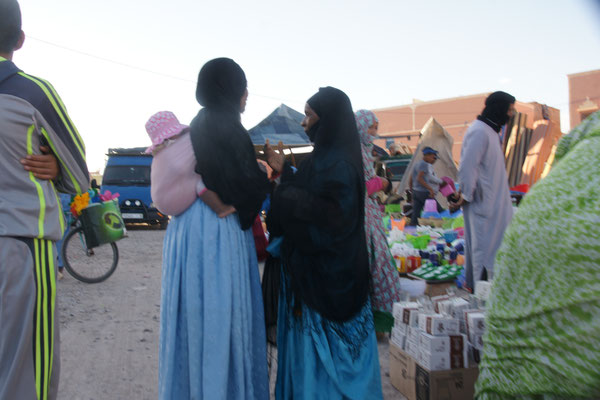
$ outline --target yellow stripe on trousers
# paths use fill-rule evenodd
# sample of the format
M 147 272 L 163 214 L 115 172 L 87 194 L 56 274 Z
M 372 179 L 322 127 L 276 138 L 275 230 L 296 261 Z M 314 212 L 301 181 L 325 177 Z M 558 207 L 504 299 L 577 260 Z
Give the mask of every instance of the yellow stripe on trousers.
M 54 268 L 54 259 L 53 244 L 50 240 L 34 239 L 35 264 L 34 268 L 36 284 L 36 298 L 35 323 L 36 329 L 33 346 L 37 398 L 40 400 L 47 400 L 49 396 L 50 381 L 52 374 L 54 339 L 54 325 L 56 286 Z

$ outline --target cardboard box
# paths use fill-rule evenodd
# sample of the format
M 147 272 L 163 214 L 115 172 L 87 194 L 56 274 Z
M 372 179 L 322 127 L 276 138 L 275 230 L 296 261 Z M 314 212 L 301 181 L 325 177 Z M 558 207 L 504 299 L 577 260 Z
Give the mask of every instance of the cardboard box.
M 457 369 L 468 368 L 470 364 L 469 361 L 469 346 L 468 341 L 466 335 L 460 334 L 462 335 L 454 335 L 450 336 L 450 369 Z
M 410 400 L 416 400 L 416 393 L 415 376 L 416 362 L 410 355 L 393 344 L 390 344 L 390 361 L 389 368 L 391 384 L 405 396 Z
M 450 354 L 450 336 L 434 336 L 424 332 L 422 332 L 420 336 L 420 348 L 421 350 L 431 354 L 438 353 L 446 354 Z
M 423 331 L 432 335 L 436 336 L 455 335 L 460 334 L 459 325 L 458 320 L 456 319 L 438 314 L 422 316 L 424 318 L 419 318 L 419 328 Z
M 407 331 L 408 325 L 404 324 L 401 320 L 395 319 L 394 325 L 393 329 L 396 329 L 401 333 L 405 335 L 407 334 Z
M 459 369 L 443 371 L 431 371 L 418 364 L 413 357 L 393 344 L 390 344 L 390 379 L 393 386 L 403 395 L 409 400 L 471 400 L 474 396 L 474 387 L 478 374 L 478 368 L 473 368 Z
M 430 370 L 459 369 L 468 367 L 469 363 L 468 347 L 468 343 L 466 335 L 439 336 L 434 336 L 422 332 L 420 338 L 420 352 L 419 361 L 424 367 Z
M 476 349 L 479 350 L 483 350 L 484 343 L 483 342 L 483 335 L 476 334 L 474 335 L 469 335 L 469 341 L 472 346 Z
M 420 365 L 416 363 L 415 370 L 415 397 L 405 396 L 410 400 L 470 400 L 474 398 L 474 388 L 478 375 L 478 369 L 474 368 L 458 369 L 442 371 L 431 371 L 424 368 Z
M 452 301 L 451 309 L 451 313 L 450 314 L 453 318 L 462 319 L 464 315 L 463 312 L 471 307 L 470 303 L 466 300 L 462 298 L 454 298 Z
M 451 369 L 450 356 L 450 352 L 442 353 L 429 353 L 420 348 L 419 354 L 418 363 L 424 368 L 430 371 L 443 371 Z
M 405 348 L 406 335 L 402 332 L 396 328 L 394 327 L 392 330 L 391 337 L 391 341 L 395 343 L 398 346 L 403 349 Z
M 441 313 L 440 308 L 440 303 L 444 301 L 448 301 L 450 298 L 450 296 L 448 295 L 438 295 L 440 296 L 435 296 L 431 297 L 431 300 L 433 304 L 435 312 L 437 313 Z
M 416 360 L 419 358 L 420 353 L 420 348 L 419 343 L 418 341 L 414 341 L 407 338 L 405 344 L 405 351 Z
M 393 313 L 394 319 L 398 320 L 402 320 L 404 309 L 409 308 L 414 309 L 418 309 L 418 303 L 414 302 L 397 302 L 393 304 Z
M 467 329 L 470 335 L 482 335 L 485 331 L 485 314 L 481 312 L 473 312 L 467 314 Z
M 411 327 L 418 327 L 418 318 L 419 312 L 418 308 L 404 308 L 403 313 L 402 322 Z
M 407 340 L 414 342 L 418 345 L 419 345 L 421 331 L 416 327 L 408 327 L 406 337 L 407 335 Z
M 449 288 L 454 287 L 457 285 L 453 282 L 446 282 L 444 283 L 426 283 L 426 287 L 424 293 L 427 296 L 432 297 L 440 295 L 443 295 L 447 293 Z
M 454 303 L 452 299 L 447 299 L 449 300 L 444 300 L 437 303 L 438 307 L 439 313 L 445 315 L 452 316 L 452 311 L 453 303 Z

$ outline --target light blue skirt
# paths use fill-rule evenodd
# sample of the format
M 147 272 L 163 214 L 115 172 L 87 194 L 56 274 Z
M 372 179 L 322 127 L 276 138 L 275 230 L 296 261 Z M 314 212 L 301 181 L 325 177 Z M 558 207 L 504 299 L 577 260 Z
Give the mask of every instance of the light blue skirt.
M 161 303 L 161 319 L 159 361 L 159 399 L 269 399 L 265 331 L 261 288 L 252 230 L 241 231 L 237 214 L 221 219 L 199 199 L 187 210 L 171 220 L 164 239 Z
M 383 398 L 377 344 L 374 327 L 370 300 L 353 319 L 344 323 L 334 323 L 325 319 L 317 312 L 303 304 L 301 308 L 301 316 L 294 316 L 288 302 L 285 285 L 282 278 L 279 303 L 278 328 L 278 368 L 276 388 L 276 400 L 315 400 L 319 399 L 328 400 L 348 399 L 365 400 L 378 400 Z

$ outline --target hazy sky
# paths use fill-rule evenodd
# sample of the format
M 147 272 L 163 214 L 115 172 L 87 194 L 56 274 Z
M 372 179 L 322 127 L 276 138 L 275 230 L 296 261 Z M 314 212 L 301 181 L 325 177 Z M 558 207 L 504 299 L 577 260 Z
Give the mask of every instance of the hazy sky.
M 320 86 L 331 85 L 343 90 L 350 96 L 354 108 L 378 108 L 411 103 L 412 99 L 431 100 L 505 89 L 520 101 L 537 101 L 561 109 L 563 132 L 568 129 L 568 74 L 600 68 L 600 6 L 593 0 L 422 1 L 388 0 L 359 1 L 349 0 L 262 1 L 106 0 L 99 2 L 75 0 L 20 0 L 26 37 L 24 48 L 14 54 L 14 63 L 27 72 L 49 80 L 57 89 L 86 144 L 90 170 L 103 170 L 107 148 L 143 146 L 150 144 L 143 125 L 154 112 L 168 110 L 175 112 L 182 122 L 189 123 L 199 109 L 194 97 L 197 72 L 207 60 L 223 56 L 235 59 L 247 73 L 250 94 L 243 122 L 249 130 L 283 102 L 302 113 L 304 103 Z

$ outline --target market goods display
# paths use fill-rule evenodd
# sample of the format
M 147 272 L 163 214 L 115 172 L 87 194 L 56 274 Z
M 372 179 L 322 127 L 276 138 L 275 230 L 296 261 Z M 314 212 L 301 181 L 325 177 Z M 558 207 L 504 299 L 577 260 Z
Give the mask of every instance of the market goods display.
M 404 274 L 409 273 L 420 278 L 433 281 L 442 281 L 453 280 L 459 277 L 463 272 L 464 254 L 464 228 L 459 226 L 455 228 L 438 228 L 426 226 L 407 227 L 402 231 L 398 229 L 393 229 L 389 232 L 388 241 L 391 253 L 395 260 L 399 273 Z

